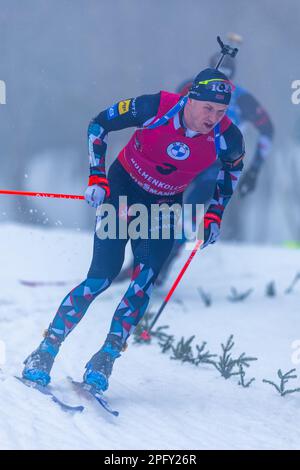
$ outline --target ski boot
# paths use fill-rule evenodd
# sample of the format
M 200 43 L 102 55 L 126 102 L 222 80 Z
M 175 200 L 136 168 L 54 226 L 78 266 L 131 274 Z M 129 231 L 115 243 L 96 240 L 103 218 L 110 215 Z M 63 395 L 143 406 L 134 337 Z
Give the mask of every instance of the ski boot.
M 26 358 L 24 362 L 25 366 L 22 373 L 23 378 L 30 381 L 38 383 L 39 385 L 46 386 L 50 383 L 50 372 L 54 362 L 54 360 L 59 350 L 59 345 L 55 345 L 50 343 L 47 337 L 41 342 L 38 348 L 34 351 Z
M 83 381 L 87 384 L 102 392 L 108 389 L 108 378 L 110 377 L 115 359 L 121 356 L 120 352 L 122 351 L 123 347 L 122 338 L 114 334 L 109 334 L 107 337 L 105 342 L 101 349 L 94 355 L 86 365 L 86 371 L 83 377 Z

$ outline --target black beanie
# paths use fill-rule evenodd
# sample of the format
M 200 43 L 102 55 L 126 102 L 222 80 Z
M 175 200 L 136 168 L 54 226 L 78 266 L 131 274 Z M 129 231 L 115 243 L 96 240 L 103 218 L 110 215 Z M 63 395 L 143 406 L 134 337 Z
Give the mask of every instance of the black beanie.
M 189 92 L 189 98 L 197 100 L 214 102 L 227 105 L 230 103 L 231 95 L 232 90 L 233 86 L 226 75 L 218 70 L 213 68 L 207 68 L 199 73 L 194 80 Z

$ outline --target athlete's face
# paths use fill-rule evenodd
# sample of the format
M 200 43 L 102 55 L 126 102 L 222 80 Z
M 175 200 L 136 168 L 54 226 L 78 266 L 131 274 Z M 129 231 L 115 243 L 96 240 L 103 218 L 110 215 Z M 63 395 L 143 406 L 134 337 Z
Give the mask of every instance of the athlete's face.
M 215 127 L 217 123 L 221 121 L 227 110 L 228 106 L 221 104 L 208 101 L 202 101 L 196 100 L 189 98 L 185 106 L 184 111 L 184 116 L 185 122 L 188 128 L 192 130 L 196 131 L 202 134 L 207 134 Z

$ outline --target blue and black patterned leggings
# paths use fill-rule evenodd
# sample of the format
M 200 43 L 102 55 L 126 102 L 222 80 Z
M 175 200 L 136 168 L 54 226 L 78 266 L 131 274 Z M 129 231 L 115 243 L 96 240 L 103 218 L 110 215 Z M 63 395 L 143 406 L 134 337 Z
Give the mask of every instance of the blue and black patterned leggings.
M 124 260 L 125 246 L 129 239 L 99 239 L 95 232 L 94 241 L 93 256 L 90 268 L 86 279 L 72 290 L 63 300 L 48 330 L 47 340 L 55 346 L 61 343 L 83 317 L 92 301 L 100 294 L 109 287 L 113 280 L 120 272 Z M 134 258 L 133 272 L 130 284 L 114 314 L 109 332 L 120 336 L 124 343 L 143 316 L 148 305 L 153 285 L 165 261 L 171 252 L 174 240 L 174 216 L 171 220 L 171 236 L 165 240 L 160 235 L 159 239 L 147 238 L 130 239 Z M 123 211 L 119 206 L 119 195 L 127 196 L 128 206 L 137 203 L 143 203 L 149 210 L 152 204 L 181 204 L 181 195 L 169 196 L 159 196 L 148 193 L 139 187 L 126 172 L 117 160 L 111 166 L 108 176 L 111 190 L 111 194 L 107 202 L 112 204 L 116 209 L 118 215 Z M 164 219 L 160 218 L 158 223 L 161 228 Z M 151 224 L 149 215 L 148 220 L 150 234 Z

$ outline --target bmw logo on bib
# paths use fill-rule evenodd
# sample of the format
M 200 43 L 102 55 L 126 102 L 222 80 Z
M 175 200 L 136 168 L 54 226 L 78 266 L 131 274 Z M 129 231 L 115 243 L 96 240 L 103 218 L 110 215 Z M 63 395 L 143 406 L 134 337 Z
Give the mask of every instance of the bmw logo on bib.
M 184 160 L 188 158 L 190 154 L 190 150 L 188 146 L 184 143 L 180 142 L 172 142 L 167 148 L 167 152 L 170 157 L 177 160 Z

